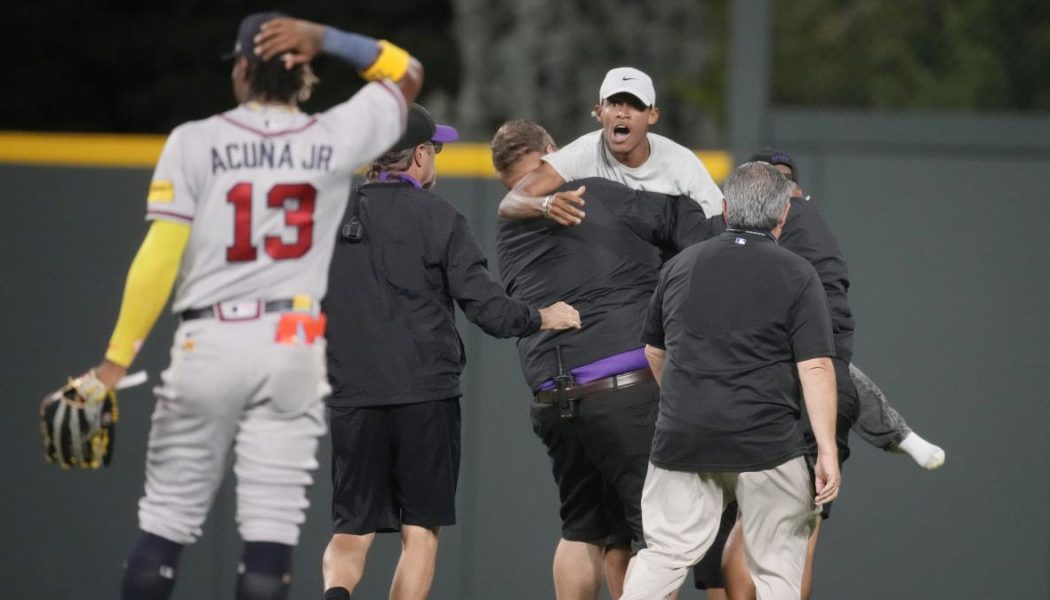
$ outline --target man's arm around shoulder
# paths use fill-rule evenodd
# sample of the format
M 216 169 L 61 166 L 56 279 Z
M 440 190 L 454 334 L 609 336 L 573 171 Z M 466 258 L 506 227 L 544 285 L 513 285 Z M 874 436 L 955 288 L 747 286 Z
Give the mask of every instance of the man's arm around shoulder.
M 498 210 L 498 217 L 514 220 L 538 218 L 543 217 L 554 221 L 562 225 L 575 225 L 580 223 L 585 215 L 582 209 L 585 202 L 582 196 L 585 190 L 582 186 L 575 191 L 554 193 L 556 189 L 566 183 L 560 174 L 547 162 L 543 162 L 540 166 L 526 176 L 512 189 L 501 200 Z

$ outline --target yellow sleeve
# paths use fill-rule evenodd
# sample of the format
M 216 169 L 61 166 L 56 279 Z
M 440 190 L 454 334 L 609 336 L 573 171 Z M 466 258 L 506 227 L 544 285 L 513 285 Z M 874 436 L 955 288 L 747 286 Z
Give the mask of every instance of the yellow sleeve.
M 157 220 L 152 223 L 142 244 L 129 269 L 120 311 L 105 357 L 116 364 L 126 367 L 130 365 L 167 302 L 175 282 L 183 254 L 191 231 L 189 225 L 167 221 Z

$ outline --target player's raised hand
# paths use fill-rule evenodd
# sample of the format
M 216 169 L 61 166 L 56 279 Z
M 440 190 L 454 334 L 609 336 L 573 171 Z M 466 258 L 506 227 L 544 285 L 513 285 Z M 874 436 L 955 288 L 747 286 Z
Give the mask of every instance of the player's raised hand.
M 308 63 L 321 51 L 326 27 L 309 21 L 291 18 L 277 18 L 264 23 L 260 28 L 260 32 L 254 39 L 255 45 L 254 53 L 265 61 L 281 54 L 286 68 L 290 69 L 297 65 Z
M 586 190 L 585 186 L 581 186 L 575 190 L 557 193 L 550 196 L 544 201 L 547 205 L 544 210 L 544 217 L 563 225 L 579 225 L 586 215 L 582 209 L 585 203 L 583 196 Z
M 541 317 L 541 330 L 561 330 L 573 328 L 580 329 L 582 326 L 581 318 L 577 310 L 564 302 L 559 301 L 547 307 L 539 309 Z

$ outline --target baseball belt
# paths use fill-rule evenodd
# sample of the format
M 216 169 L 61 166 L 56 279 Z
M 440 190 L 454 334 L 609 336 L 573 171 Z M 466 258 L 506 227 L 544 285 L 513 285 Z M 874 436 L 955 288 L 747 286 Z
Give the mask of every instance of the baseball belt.
M 179 313 L 180 321 L 186 321 L 200 319 L 208 319 L 217 317 L 221 320 L 249 320 L 258 318 L 265 313 L 276 313 L 291 310 L 295 304 L 294 299 L 280 299 L 262 302 L 258 301 L 230 302 L 194 309 L 188 309 Z
M 583 384 L 567 387 L 565 391 L 565 400 L 569 401 L 579 399 L 596 393 L 625 388 L 655 379 L 650 369 L 640 369 L 596 380 Z M 536 393 L 535 397 L 538 402 L 546 404 L 558 403 L 561 399 L 558 390 L 544 390 Z

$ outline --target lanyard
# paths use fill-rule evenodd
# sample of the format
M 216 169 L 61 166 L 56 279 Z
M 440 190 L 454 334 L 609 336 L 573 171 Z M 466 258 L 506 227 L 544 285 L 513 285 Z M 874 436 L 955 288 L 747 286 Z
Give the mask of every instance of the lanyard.
M 424 187 L 413 177 L 405 173 L 400 173 L 396 174 L 388 171 L 381 171 L 378 175 L 377 181 L 382 182 L 399 181 L 411 184 L 418 189 Z
M 755 235 L 759 235 L 767 237 L 775 243 L 777 243 L 777 239 L 773 236 L 771 232 L 766 232 L 749 230 L 745 230 L 734 228 L 728 228 L 728 227 L 724 230 L 728 232 L 739 233 L 745 233 Z

